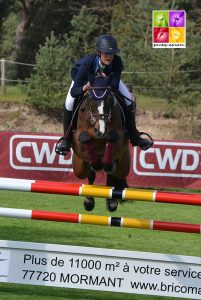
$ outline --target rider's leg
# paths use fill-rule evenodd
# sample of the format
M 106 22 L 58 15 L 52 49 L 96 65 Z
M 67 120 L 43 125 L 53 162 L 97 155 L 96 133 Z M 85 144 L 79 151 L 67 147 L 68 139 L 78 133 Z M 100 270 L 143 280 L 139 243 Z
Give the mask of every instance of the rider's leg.
M 131 99 L 132 98 L 130 93 L 127 88 L 125 84 L 120 80 L 119 89 L 120 93 L 127 98 L 125 98 L 125 102 L 127 107 L 127 113 L 128 115 L 126 119 L 126 125 L 130 141 L 133 146 L 138 146 L 144 151 L 148 149 L 152 146 L 154 142 L 143 138 L 141 137 L 139 132 L 136 127 L 135 112 L 136 114 L 136 105 Z M 132 101 L 127 100 L 129 99 Z
M 70 91 L 72 87 L 74 82 L 72 82 L 67 95 L 64 107 L 63 127 L 64 131 L 64 136 L 60 143 L 57 144 L 56 149 L 55 149 L 58 154 L 63 154 L 65 155 L 70 149 L 72 142 L 72 132 L 73 131 L 69 130 L 69 134 L 66 136 L 65 136 L 68 129 L 72 120 L 72 118 L 74 102 L 75 99 L 71 96 Z

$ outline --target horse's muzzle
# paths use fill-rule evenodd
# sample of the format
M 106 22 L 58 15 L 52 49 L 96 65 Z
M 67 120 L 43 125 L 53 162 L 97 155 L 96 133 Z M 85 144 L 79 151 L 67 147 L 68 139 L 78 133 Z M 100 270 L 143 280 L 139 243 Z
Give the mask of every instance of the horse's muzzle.
M 98 128 L 95 127 L 94 130 L 95 134 L 97 138 L 104 138 L 106 136 L 106 132 L 104 133 L 100 132 Z

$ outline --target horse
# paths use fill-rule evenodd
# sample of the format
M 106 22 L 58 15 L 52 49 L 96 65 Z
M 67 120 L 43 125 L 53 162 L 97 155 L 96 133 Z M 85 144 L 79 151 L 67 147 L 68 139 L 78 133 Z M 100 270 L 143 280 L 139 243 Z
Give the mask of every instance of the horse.
M 110 77 L 97 76 L 91 84 L 91 88 L 85 95 L 79 103 L 77 107 L 77 123 L 72 135 L 72 150 L 73 148 L 72 164 L 75 176 L 80 179 L 88 179 L 88 184 L 93 185 L 96 177 L 96 172 L 103 170 L 107 173 L 106 186 L 112 186 L 117 189 L 122 189 L 127 187 L 127 183 L 126 178 L 130 170 L 130 160 L 129 141 L 128 136 L 125 130 L 125 114 L 123 111 L 120 99 L 110 87 Z M 116 211 L 118 204 L 118 198 L 113 199 L 106 199 L 106 208 L 110 211 Z M 95 205 L 95 201 L 93 197 L 86 197 L 84 203 L 85 210 L 92 211 Z

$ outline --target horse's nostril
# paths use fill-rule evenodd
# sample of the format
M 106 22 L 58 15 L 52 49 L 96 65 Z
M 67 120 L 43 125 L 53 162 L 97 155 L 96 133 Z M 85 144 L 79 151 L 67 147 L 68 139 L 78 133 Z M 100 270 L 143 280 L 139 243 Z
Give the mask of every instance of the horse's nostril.
M 101 133 L 100 132 L 97 128 L 94 128 L 94 129 L 96 136 L 100 136 Z
M 96 136 L 100 138 L 100 137 L 104 137 L 104 134 L 99 131 L 99 129 L 95 128 L 94 129 Z

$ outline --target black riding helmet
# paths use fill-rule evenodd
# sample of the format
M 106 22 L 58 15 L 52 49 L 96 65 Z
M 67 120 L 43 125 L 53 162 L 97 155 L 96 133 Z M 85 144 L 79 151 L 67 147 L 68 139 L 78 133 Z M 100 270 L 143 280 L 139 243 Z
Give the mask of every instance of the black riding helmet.
M 121 50 L 118 49 L 117 43 L 114 37 L 110 35 L 103 35 L 99 36 L 96 42 L 96 47 L 97 51 L 110 54 L 117 53 Z

